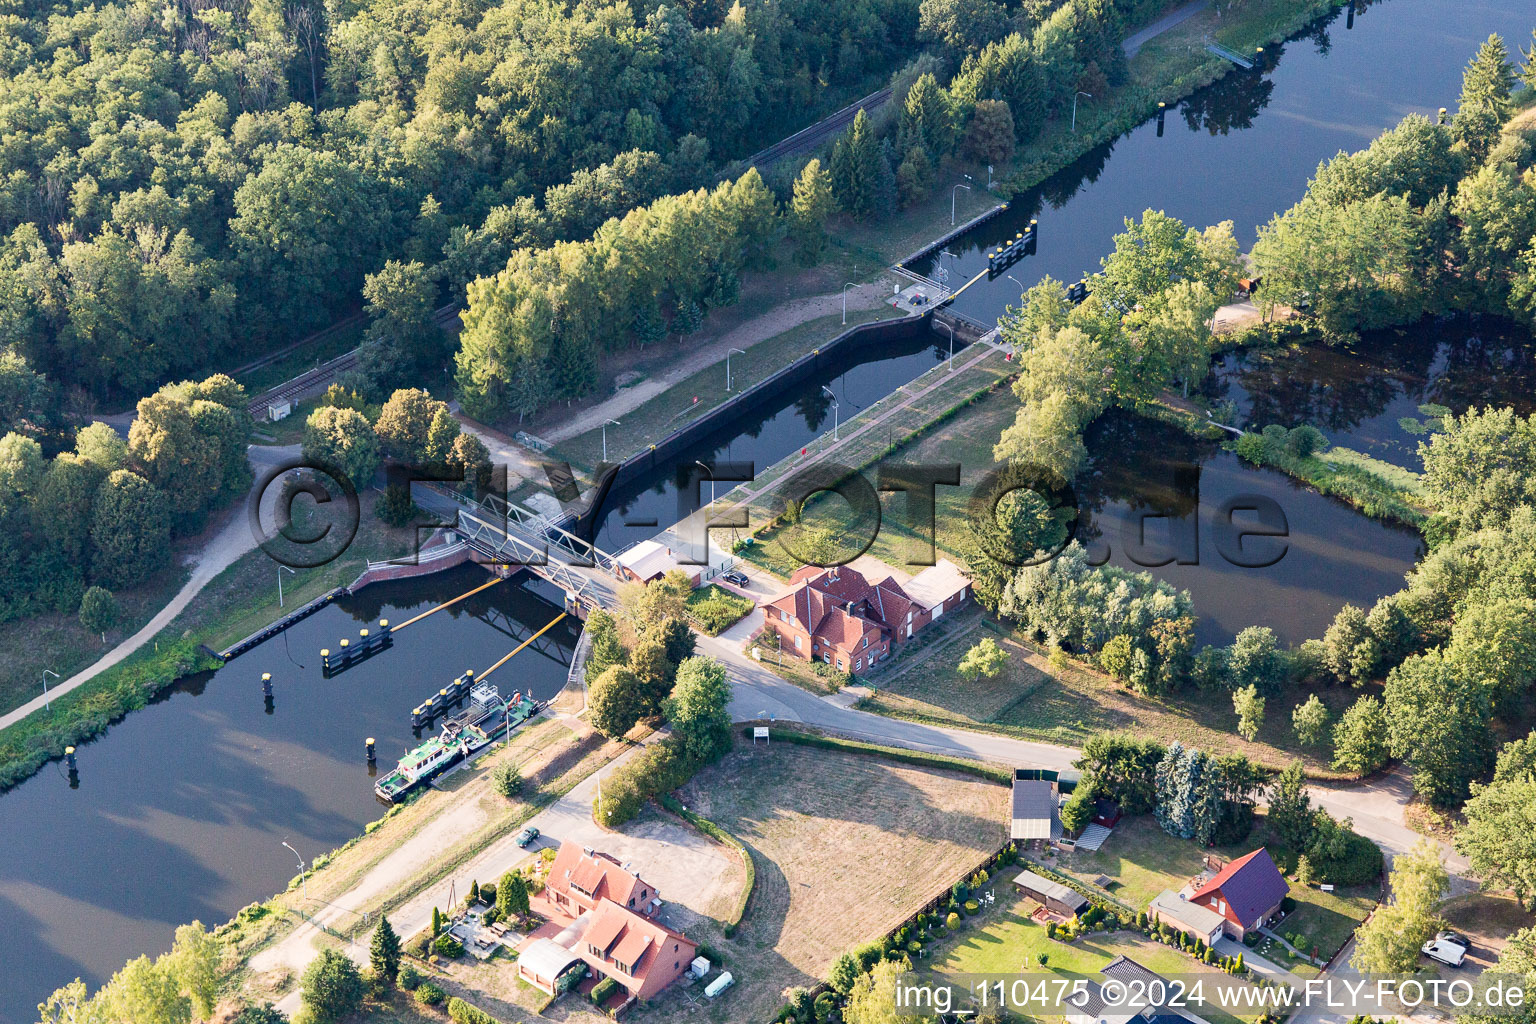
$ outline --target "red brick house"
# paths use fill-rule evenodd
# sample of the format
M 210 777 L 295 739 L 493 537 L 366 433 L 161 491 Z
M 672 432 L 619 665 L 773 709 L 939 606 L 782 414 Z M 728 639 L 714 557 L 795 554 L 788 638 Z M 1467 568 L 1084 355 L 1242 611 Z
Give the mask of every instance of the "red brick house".
M 596 908 L 604 899 L 639 914 L 648 915 L 661 903 L 656 888 L 625 868 L 617 859 L 603 852 L 587 850 L 570 842 L 562 844 L 550 868 L 545 884 L 546 897 L 558 908 L 574 917 Z
M 1225 932 L 1234 939 L 1242 940 L 1247 932 L 1266 924 L 1279 910 L 1289 890 L 1288 884 L 1264 848 L 1259 849 L 1228 863 L 1211 878 L 1197 887 L 1189 897 L 1189 902 L 1213 911 L 1223 918 Z
M 969 597 L 969 583 L 952 563 L 942 560 L 902 586 L 890 574 L 873 583 L 860 572 L 848 566 L 825 568 L 804 565 L 791 576 L 790 589 L 764 606 L 764 626 L 779 635 L 781 652 L 807 660 L 819 660 L 842 671 L 856 673 L 871 668 L 889 656 L 894 645 L 909 639 L 940 614 L 963 603 Z M 915 598 L 912 591 L 922 592 L 928 600 Z
M 687 971 L 697 953 L 697 943 L 651 919 L 631 911 L 605 898 L 555 936 L 534 939 L 519 952 L 518 977 L 552 996 L 567 990 L 583 961 L 594 974 L 613 979 L 634 999 L 649 1000 Z

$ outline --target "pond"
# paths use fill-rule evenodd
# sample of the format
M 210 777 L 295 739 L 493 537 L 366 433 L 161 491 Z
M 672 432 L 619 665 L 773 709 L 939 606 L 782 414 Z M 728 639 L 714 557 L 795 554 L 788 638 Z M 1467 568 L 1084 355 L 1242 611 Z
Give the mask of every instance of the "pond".
M 1422 469 L 1417 445 L 1428 440 L 1441 411 L 1434 405 L 1458 415 L 1473 407 L 1512 406 L 1521 416 L 1536 411 L 1536 348 L 1527 329 L 1490 317 L 1461 317 L 1366 334 L 1354 345 L 1335 347 L 1312 345 L 1281 349 L 1252 349 L 1229 352 L 1219 361 L 1205 391 L 1212 398 L 1236 403 L 1236 426 L 1258 430 L 1273 422 L 1290 428 L 1306 422 L 1321 429 L 1332 442 L 1407 469 Z
M 1275 470 L 1253 468 L 1215 442 L 1198 439 L 1170 424 L 1113 409 L 1099 418 L 1084 435 L 1091 458 L 1076 482 L 1081 512 L 1079 535 L 1093 562 L 1149 573 L 1191 593 L 1199 643 L 1227 644 L 1247 625 L 1268 625 L 1286 645 L 1321 636 L 1345 602 L 1368 608 L 1381 596 L 1401 589 L 1404 575 L 1424 552 L 1422 538 L 1413 529 L 1368 518 L 1347 505 L 1316 493 Z M 1237 538 L 1237 534 L 1260 529 L 1284 535 Z M 1282 518 L 1252 510 L 1266 505 Z
M 364 739 L 377 738 L 379 770 L 387 772 L 413 739 L 409 710 L 464 669 L 482 671 L 562 612 L 561 595 L 546 584 L 519 579 L 499 584 L 400 631 L 392 648 L 328 679 L 322 677 L 318 652 L 383 617 L 397 623 L 487 581 L 485 570 L 470 564 L 435 575 L 377 584 L 336 602 L 218 670 L 190 678 L 79 749 L 79 788 L 74 790 L 56 762 L 0 799 L 0 1022 L 26 1024 L 49 992 L 79 975 L 97 986 L 131 958 L 168 949 L 174 927 L 197 918 L 210 926 L 226 921 L 242 906 L 282 890 L 297 872 L 296 859 L 280 843 L 285 839 L 309 859 L 347 842 L 383 814 L 364 755 Z M 580 624 L 567 618 L 490 679 L 507 695 L 522 686 L 547 699 L 562 688 Z M 275 678 L 273 708 L 265 708 L 259 681 L 264 671 Z

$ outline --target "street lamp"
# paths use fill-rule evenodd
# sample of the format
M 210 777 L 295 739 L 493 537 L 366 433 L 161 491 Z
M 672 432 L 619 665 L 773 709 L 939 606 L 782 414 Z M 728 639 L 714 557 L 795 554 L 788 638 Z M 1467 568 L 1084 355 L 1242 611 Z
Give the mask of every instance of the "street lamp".
M 43 695 L 47 698 L 47 690 L 46 686 L 47 678 L 50 675 L 57 679 L 59 675 L 51 670 L 43 669 L 42 684 Z M 45 699 L 45 706 L 47 710 L 51 710 L 51 701 Z
M 956 222 L 956 200 L 958 190 L 963 189 L 970 190 L 970 185 L 958 184 L 952 188 L 952 227 Z M 966 177 L 969 178 L 968 174 Z
M 843 288 L 842 293 L 842 324 L 846 326 L 847 304 L 846 306 L 847 289 L 858 286 L 854 283 L 846 283 Z
M 698 465 L 708 473 L 710 478 L 710 505 L 712 506 L 715 500 L 714 481 L 712 469 L 700 460 L 695 460 L 695 464 Z
M 1072 123 L 1071 131 L 1075 134 L 1075 124 L 1077 108 L 1077 98 L 1080 96 L 1085 96 L 1089 98 L 1093 98 L 1092 94 L 1087 93 L 1079 90 L 1074 96 Z
M 727 392 L 731 392 L 731 382 L 730 357 L 732 353 L 747 354 L 746 351 L 738 348 L 730 348 L 727 353 L 726 360 L 726 388 Z
M 941 250 L 940 257 L 940 266 L 942 272 L 942 261 L 943 257 L 949 257 L 953 262 L 952 271 L 958 273 L 958 261 L 959 257 L 954 253 L 947 250 Z M 947 293 L 953 290 L 948 287 L 947 278 L 941 271 L 941 282 L 944 286 Z
M 305 865 L 303 859 L 298 853 L 285 839 L 281 844 L 295 854 L 301 874 L 301 885 L 304 899 L 307 901 L 307 881 Z
M 606 425 L 612 425 L 618 426 L 621 425 L 618 420 L 608 419 L 602 425 L 602 461 L 607 463 L 606 438 Z
M 832 401 L 832 409 L 834 413 L 834 441 L 839 441 L 838 426 L 838 415 L 839 405 L 833 392 L 824 384 L 821 389 Z
M 277 566 L 278 571 L 277 576 L 277 580 L 279 592 L 279 598 L 280 608 L 284 607 L 284 600 L 281 575 L 282 571 L 285 570 L 296 575 L 296 571 L 288 566 L 279 563 Z
M 939 321 L 949 330 L 950 338 L 950 345 L 947 363 L 950 367 L 950 372 L 952 372 L 952 365 L 954 341 L 954 330 L 953 325 L 947 322 Z

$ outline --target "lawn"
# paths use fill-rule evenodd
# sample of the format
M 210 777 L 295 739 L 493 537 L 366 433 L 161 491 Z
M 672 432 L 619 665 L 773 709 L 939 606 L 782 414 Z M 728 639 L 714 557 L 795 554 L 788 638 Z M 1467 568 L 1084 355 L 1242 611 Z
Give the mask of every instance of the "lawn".
M 124 639 L 138 630 L 182 588 L 189 572 L 180 564 L 180 556 L 201 540 L 193 539 L 178 544 L 167 566 L 144 584 L 115 592 L 120 611 L 118 624 L 103 637 L 84 628 L 73 611 L 46 613 L 5 623 L 0 629 L 0 713 L 7 712 L 41 694 L 44 669 L 57 674 L 46 676 L 50 688 L 88 667 Z
M 1313 952 L 1325 961 L 1338 951 L 1370 913 L 1379 896 L 1379 887 L 1371 886 L 1340 888 L 1327 893 L 1314 885 L 1302 886 L 1293 882 L 1290 894 L 1297 904 L 1295 909 L 1272 928 L 1304 952 Z M 1287 958 L 1283 950 L 1275 950 L 1278 963 L 1287 964 Z M 1298 944 L 1294 939 L 1299 934 L 1303 940 Z
M 1011 871 L 1004 869 L 993 884 L 998 903 L 967 922 L 952 938 L 936 946 L 931 970 L 944 975 L 967 974 L 1011 975 L 1047 973 L 1071 980 L 1082 978 L 1096 981 L 1102 968 L 1117 956 L 1125 955 L 1162 976 L 1205 974 L 1236 984 L 1244 983 L 1228 977 L 1215 968 L 1199 964 L 1168 946 L 1148 940 L 1137 932 L 1093 932 L 1070 943 L 1047 938 L 1045 928 L 1027 917 L 1036 904 L 1014 894 L 1008 881 Z M 1199 1013 L 1214 1024 L 1235 1024 L 1238 1018 L 1207 1005 Z M 1049 958 L 1045 967 L 1040 966 L 1037 958 L 1042 952 Z
M 1089 884 L 1100 875 L 1111 880 L 1104 890 L 1116 900 L 1139 912 L 1163 889 L 1177 890 L 1204 868 L 1204 851 L 1193 841 L 1180 839 L 1163 831 L 1152 814 L 1124 817 L 1099 851 L 1075 851 L 1059 854 L 1050 865 Z M 1234 847 L 1216 848 L 1212 852 L 1227 857 L 1242 856 L 1259 845 L 1259 836 L 1253 834 Z
M 768 1020 L 787 986 L 816 986 L 841 951 L 883 935 L 972 869 L 1006 842 L 1007 788 L 977 779 L 887 762 L 875 757 L 786 744 L 740 747 L 719 764 L 703 772 L 680 794 L 683 803 L 741 840 L 753 855 L 757 883 L 741 927 L 731 940 L 715 933 L 698 936 L 715 949 L 738 979 L 735 990 L 712 1004 L 687 1010 L 716 1022 Z M 681 1012 L 683 995 L 670 995 L 644 1014 L 659 1021 Z

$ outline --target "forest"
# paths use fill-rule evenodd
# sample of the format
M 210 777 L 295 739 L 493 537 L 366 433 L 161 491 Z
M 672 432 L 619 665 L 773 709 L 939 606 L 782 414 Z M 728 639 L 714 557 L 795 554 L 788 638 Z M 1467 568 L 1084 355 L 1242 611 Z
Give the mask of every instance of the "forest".
M 851 97 L 915 46 L 919 7 L 909 0 L 822 4 L 798 0 L 734 7 L 703 3 L 638 10 L 626 3 L 346 3 L 198 2 L 25 5 L 8 8 L 0 68 L 0 347 L 45 377 L 69 409 L 83 411 L 104 400 L 132 402 L 162 382 L 268 350 L 359 308 L 365 279 L 391 259 L 415 264 L 445 296 L 503 265 L 514 248 L 586 236 L 605 219 L 663 194 L 709 183 L 715 167 L 799 127 L 805 112 Z M 22 418 L 9 408 L 6 429 Z

